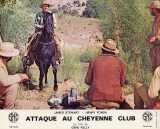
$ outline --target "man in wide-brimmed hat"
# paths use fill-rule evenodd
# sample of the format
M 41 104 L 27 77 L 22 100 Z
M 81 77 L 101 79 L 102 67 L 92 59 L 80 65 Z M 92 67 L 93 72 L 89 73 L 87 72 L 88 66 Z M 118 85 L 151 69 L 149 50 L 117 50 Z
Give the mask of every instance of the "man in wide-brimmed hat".
M 151 11 L 152 16 L 154 16 L 154 20 L 152 25 L 150 35 L 149 33 L 148 40 L 151 45 L 152 43 L 152 48 L 150 49 L 150 53 L 149 53 L 151 61 L 153 71 L 154 73 L 154 71 L 160 64 L 160 2 L 159 0 L 155 0 L 153 1 L 152 1 L 149 7 L 150 13 Z
M 5 43 L 0 43 L 0 108 L 5 109 L 10 109 L 14 108 L 14 104 L 17 96 L 17 92 L 19 85 L 17 84 L 23 81 L 28 79 L 27 75 L 23 74 L 22 74 L 8 75 L 8 72 L 6 66 L 8 61 L 10 61 L 12 57 L 16 56 L 20 53 L 19 52 L 16 48 L 15 50 L 13 43 L 7 42 L 3 42 Z
M 150 34 L 148 38 L 149 38 L 149 42 L 152 43 L 156 42 L 156 41 L 160 36 L 160 1 L 158 0 L 154 0 L 156 1 L 152 1 L 149 7 L 150 12 L 154 17 L 154 21 L 152 25 L 152 28 Z
M 61 51 L 59 47 L 60 47 L 56 39 L 56 28 L 57 24 L 55 14 L 49 10 L 49 8 L 51 5 L 49 0 L 43 0 L 41 4 L 40 5 L 41 11 L 36 14 L 35 23 L 35 33 L 32 35 L 30 37 L 28 42 L 29 42 L 26 54 L 24 55 L 27 56 L 28 56 L 30 60 L 30 65 L 34 63 L 34 53 L 37 47 L 38 43 L 51 43 L 51 42 L 56 44 L 55 47 L 56 47 L 55 51 L 56 51 L 55 53 L 57 61 L 58 63 L 61 59 Z
M 40 5 L 40 8 L 43 10 L 39 12 L 36 14 L 35 24 L 35 28 L 39 31 L 43 31 L 42 30 L 45 26 L 46 23 L 45 23 L 47 19 L 49 19 L 48 24 L 50 23 L 51 31 L 55 31 L 54 30 L 56 27 L 56 19 L 54 13 L 53 14 L 50 10 L 49 12 L 49 8 L 51 5 L 49 0 L 43 0 Z
M 89 89 L 87 93 L 88 98 L 91 104 L 96 107 L 101 109 L 108 108 L 119 108 L 120 104 L 122 101 L 122 88 L 125 78 L 125 67 L 123 63 L 119 57 L 118 56 L 119 51 L 116 46 L 116 42 L 115 41 L 111 39 L 107 39 L 103 45 L 102 48 L 102 53 L 90 62 L 90 63 L 87 74 L 85 80 L 86 84 L 90 85 L 89 86 Z

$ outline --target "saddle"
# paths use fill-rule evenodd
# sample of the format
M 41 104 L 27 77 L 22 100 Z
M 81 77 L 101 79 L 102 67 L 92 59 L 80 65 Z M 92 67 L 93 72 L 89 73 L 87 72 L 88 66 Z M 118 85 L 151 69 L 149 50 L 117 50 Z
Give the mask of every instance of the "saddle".
M 35 60 L 35 54 L 37 47 L 40 42 L 39 41 L 40 35 L 41 37 L 41 32 L 37 32 L 33 34 L 28 38 L 28 40 L 27 51 L 25 55 L 26 64 L 29 66 L 33 64 Z M 56 39 L 54 38 L 55 36 L 53 35 L 52 37 L 53 41 L 52 41 L 54 45 L 55 50 L 54 57 L 59 64 L 60 64 L 61 52 L 58 44 L 57 43 Z

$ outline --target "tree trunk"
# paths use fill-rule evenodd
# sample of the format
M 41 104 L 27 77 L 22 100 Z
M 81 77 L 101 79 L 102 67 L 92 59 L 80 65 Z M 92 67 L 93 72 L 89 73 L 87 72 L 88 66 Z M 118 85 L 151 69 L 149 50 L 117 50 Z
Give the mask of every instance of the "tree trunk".
M 0 34 L 0 43 L 2 43 L 2 38 Z

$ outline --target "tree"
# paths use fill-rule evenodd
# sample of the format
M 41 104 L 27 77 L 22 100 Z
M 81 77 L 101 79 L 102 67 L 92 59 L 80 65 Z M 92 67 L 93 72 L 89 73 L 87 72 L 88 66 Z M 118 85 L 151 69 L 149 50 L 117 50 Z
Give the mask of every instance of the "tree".
M 16 0 L 1 0 L 0 3 L 0 35 L 2 36 L 2 40 L 4 36 L 5 38 L 5 34 L 3 33 L 5 29 L 6 25 L 7 27 L 7 22 L 6 21 L 8 20 L 8 16 L 13 13 L 12 12 L 11 10 L 12 8 L 16 3 Z
M 16 2 L 16 0 L 1 0 L 0 3 L 0 7 L 3 7 L 7 5 L 14 5 Z
M 104 35 L 104 39 L 108 38 L 112 38 L 116 40 L 118 42 L 118 46 L 121 51 L 121 55 L 127 64 L 127 68 L 128 74 L 129 76 L 132 72 L 132 75 L 137 75 L 141 76 L 137 78 L 143 79 L 144 78 L 142 73 L 146 72 L 149 68 L 150 70 L 149 63 L 148 54 L 149 46 L 146 40 L 147 37 L 151 26 L 151 17 L 149 13 L 148 8 L 146 8 L 151 0 L 100 0 L 98 4 L 92 4 L 88 7 L 94 8 L 91 10 L 98 10 L 96 14 L 96 18 L 100 18 L 101 22 L 101 28 Z M 88 0 L 92 3 L 98 3 L 98 1 L 96 0 Z M 138 65 L 136 71 L 134 67 L 134 64 Z M 138 58 L 135 58 L 135 55 L 137 55 Z M 132 76 L 130 76 L 130 79 L 132 79 Z M 138 71 L 140 73 L 135 73 Z
M 36 10 L 38 6 L 39 8 L 39 2 L 40 4 L 41 0 L 27 0 L 29 1 L 23 0 L 4 0 L 6 1 L 1 1 L 0 6 L 1 4 L 0 13 L 0 29 L 1 35 L 4 41 L 5 40 L 6 40 L 14 42 L 24 43 L 26 42 L 29 35 L 30 32 L 31 34 L 33 27 L 34 18 L 34 13 Z

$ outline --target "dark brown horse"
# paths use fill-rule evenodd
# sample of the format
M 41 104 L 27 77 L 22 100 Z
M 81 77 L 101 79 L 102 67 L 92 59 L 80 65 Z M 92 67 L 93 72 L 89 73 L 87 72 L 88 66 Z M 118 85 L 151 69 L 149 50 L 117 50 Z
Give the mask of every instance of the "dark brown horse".
M 37 44 L 36 47 L 32 47 L 32 49 L 31 49 L 29 54 L 22 59 L 24 72 L 26 73 L 27 72 L 27 68 L 35 62 L 38 67 L 40 72 L 39 79 L 39 89 L 42 90 L 43 90 L 43 79 L 45 76 L 45 84 L 49 83 L 48 82 L 47 75 L 49 67 L 52 66 L 53 73 L 54 77 L 54 90 L 56 91 L 58 87 L 57 82 L 57 72 L 56 55 L 56 44 L 54 39 L 52 42 L 44 43 L 46 42 L 37 42 L 36 38 L 35 40 L 32 41 L 32 44 Z

